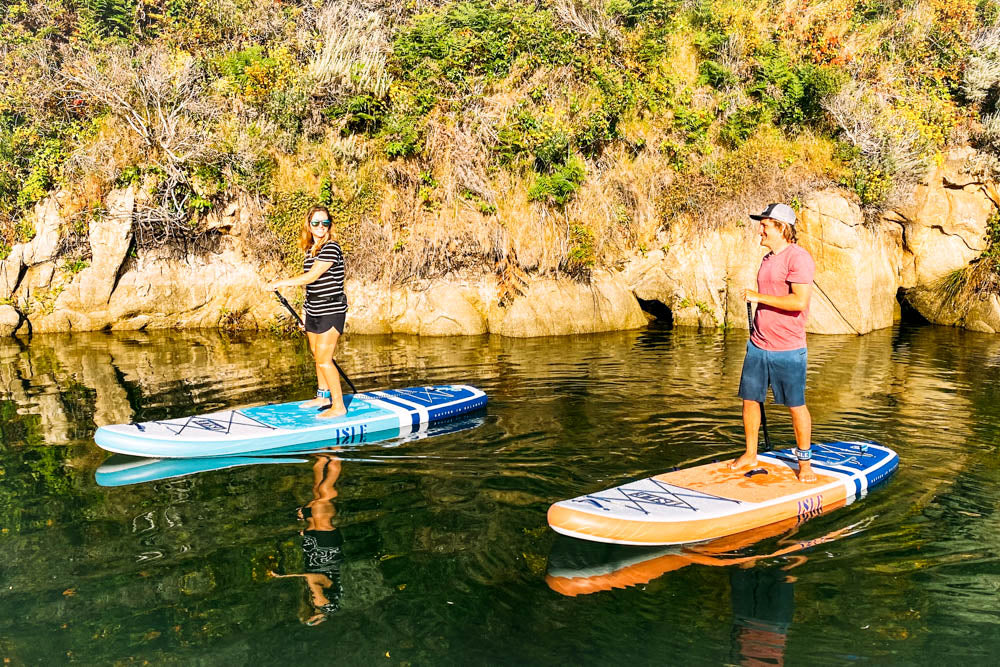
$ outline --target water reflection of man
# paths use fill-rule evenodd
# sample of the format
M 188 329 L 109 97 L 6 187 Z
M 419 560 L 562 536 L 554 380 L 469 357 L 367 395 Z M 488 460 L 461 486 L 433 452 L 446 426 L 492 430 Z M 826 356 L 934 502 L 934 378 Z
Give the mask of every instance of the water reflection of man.
M 311 626 L 321 623 L 338 610 L 342 589 L 340 577 L 340 567 L 343 560 L 342 548 L 343 538 L 339 529 L 333 525 L 336 511 L 332 500 L 338 495 L 335 486 L 341 470 L 341 460 L 334 456 L 326 454 L 316 456 L 313 466 L 313 499 L 298 511 L 299 519 L 306 521 L 306 528 L 301 533 L 305 573 L 280 575 L 272 571 L 267 574 L 276 578 L 302 577 L 305 581 L 308 600 L 307 616 L 302 619 L 305 624 Z
M 783 665 L 787 634 L 793 619 L 794 609 L 794 578 L 787 575 L 786 570 L 798 563 L 783 568 L 755 567 L 750 563 L 730 568 L 730 578 L 733 615 L 731 637 L 731 663 L 743 665 Z

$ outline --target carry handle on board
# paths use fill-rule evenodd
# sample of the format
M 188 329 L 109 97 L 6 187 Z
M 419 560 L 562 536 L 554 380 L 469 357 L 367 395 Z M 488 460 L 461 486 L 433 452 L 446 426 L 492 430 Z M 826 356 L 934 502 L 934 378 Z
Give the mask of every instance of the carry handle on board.
M 291 314 L 298 324 L 300 328 L 304 329 L 304 324 L 299 315 L 278 290 L 273 290 L 276 297 Z M 351 380 L 337 363 L 335 359 L 331 359 L 331 360 L 339 373 L 344 379 L 350 387 L 353 393 L 357 394 L 358 392 L 355 386 Z
M 773 448 L 769 438 L 766 419 L 766 415 L 763 402 L 759 402 L 761 418 L 761 425 L 763 430 L 764 442 L 764 451 L 772 451 Z M 746 304 L 747 311 L 749 330 L 752 333 L 754 329 L 753 312 L 751 303 L 748 300 Z

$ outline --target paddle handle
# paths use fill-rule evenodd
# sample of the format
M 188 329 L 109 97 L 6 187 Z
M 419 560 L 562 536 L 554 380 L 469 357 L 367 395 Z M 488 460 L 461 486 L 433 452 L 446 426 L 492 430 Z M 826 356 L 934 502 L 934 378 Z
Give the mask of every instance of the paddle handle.
M 770 440 L 767 425 L 766 413 L 764 407 L 764 403 L 760 402 L 761 427 L 762 427 L 764 439 L 764 451 L 772 451 L 773 447 Z M 748 329 L 752 335 L 754 328 L 752 304 L 748 301 L 746 305 L 748 321 Z
M 300 328 L 304 329 L 304 324 L 300 316 L 291 305 L 277 289 L 274 293 L 276 297 L 281 303 L 290 313 L 294 317 Z M 357 394 L 358 392 L 354 384 L 351 380 L 339 365 L 335 359 L 331 359 L 338 372 L 343 378 L 349 386 L 354 394 Z

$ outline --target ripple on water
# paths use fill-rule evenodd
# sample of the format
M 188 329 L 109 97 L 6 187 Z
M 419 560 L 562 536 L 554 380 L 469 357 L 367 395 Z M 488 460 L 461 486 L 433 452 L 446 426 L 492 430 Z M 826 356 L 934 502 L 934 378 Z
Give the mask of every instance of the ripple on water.
M 898 475 L 863 500 L 767 539 L 699 560 L 673 561 L 645 582 L 574 598 L 560 595 L 544 582 L 558 543 L 544 521 L 550 502 L 682 465 L 733 455 L 744 442 L 737 389 L 746 332 L 702 333 L 658 328 L 589 336 L 520 340 L 488 336 L 430 340 L 404 336 L 346 337 L 337 358 L 360 389 L 454 382 L 477 384 L 491 396 L 487 412 L 466 429 L 367 445 L 265 466 L 251 465 L 127 487 L 95 487 L 94 471 L 105 457 L 90 441 L 95 424 L 177 416 L 241 404 L 304 398 L 314 391 L 311 359 L 302 341 L 184 332 L 37 337 L 27 346 L 0 342 L 0 470 L 3 474 L 0 611 L 0 647 L 18 663 L 52 662 L 70 653 L 81 662 L 224 660 L 238 644 L 259 660 L 314 660 L 316 655 L 335 655 L 347 663 L 628 663 L 737 664 L 764 654 L 795 664 L 891 663 L 921 664 L 992 657 L 1000 647 L 995 628 L 1000 572 L 996 556 L 1000 426 L 1000 339 L 935 327 L 899 327 L 867 336 L 810 337 L 809 398 L 816 440 L 849 439 L 883 442 L 901 453 Z M 302 507 L 329 518 L 343 543 L 336 561 L 339 611 L 317 628 L 302 624 L 314 612 L 305 575 Z M 787 409 L 766 406 L 772 439 L 781 447 L 794 442 Z M 341 461 L 335 480 L 322 477 L 333 457 Z

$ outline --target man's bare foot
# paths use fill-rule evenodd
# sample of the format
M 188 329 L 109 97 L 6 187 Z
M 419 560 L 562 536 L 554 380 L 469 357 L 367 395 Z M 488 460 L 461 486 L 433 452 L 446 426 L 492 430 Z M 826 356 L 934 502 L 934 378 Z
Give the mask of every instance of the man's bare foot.
M 818 479 L 809 464 L 804 465 L 800 462 L 797 476 L 799 481 L 803 483 L 809 483 L 814 482 Z
M 330 408 L 323 412 L 318 415 L 318 418 L 323 419 L 329 419 L 339 417 L 347 414 L 347 409 L 343 406 L 331 406 Z
M 756 454 L 751 454 L 745 453 L 730 463 L 728 467 L 732 470 L 736 470 L 753 467 L 757 465 L 757 458 Z
M 331 402 L 329 398 L 321 397 L 317 397 L 301 404 L 299 408 L 305 409 L 316 408 L 326 406 Z

